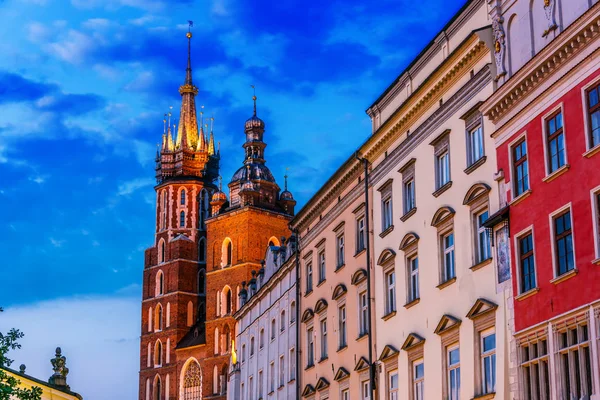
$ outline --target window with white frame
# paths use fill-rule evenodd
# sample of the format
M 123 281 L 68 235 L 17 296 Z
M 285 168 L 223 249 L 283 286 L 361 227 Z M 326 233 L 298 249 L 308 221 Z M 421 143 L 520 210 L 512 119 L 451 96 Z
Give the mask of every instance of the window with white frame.
M 459 400 L 460 396 L 460 350 L 458 344 L 447 348 L 447 386 L 448 400 Z
M 482 380 L 481 384 L 483 394 L 495 393 L 496 381 L 496 339 L 495 328 L 490 329 L 480 333 L 480 347 L 481 345 L 480 356 L 481 376 Z
M 281 387 L 285 385 L 285 362 L 284 355 L 281 355 L 279 359 L 279 387 Z
M 566 156 L 563 125 L 562 111 L 558 110 L 545 120 L 547 147 L 547 170 L 549 174 L 557 170 L 566 164 Z
M 468 150 L 468 166 L 472 165 L 481 159 L 484 155 L 484 144 L 483 129 L 480 123 L 478 125 L 468 128 L 467 132 L 468 142 L 467 140 Z M 481 119 L 478 120 L 481 121 Z
M 446 151 L 437 156 L 436 157 L 436 175 L 437 189 L 439 189 L 450 181 L 450 169 L 449 152 Z
M 284 332 L 287 324 L 285 310 L 282 310 L 280 314 L 280 332 Z
M 397 370 L 393 370 L 388 373 L 388 393 L 387 400 L 398 400 L 399 396 L 398 395 L 399 385 L 398 372 Z
M 528 165 L 527 142 L 525 137 L 524 137 L 511 147 L 512 156 L 513 182 L 513 189 L 514 193 L 513 198 L 517 197 L 529 190 L 529 176 Z
M 269 391 L 272 392 L 274 391 L 275 387 L 275 363 L 273 362 L 271 362 L 269 366 Z
M 412 178 L 404 182 L 403 186 L 404 206 L 404 212 L 405 214 L 409 212 L 416 207 L 415 187 L 414 178 Z
M 326 280 L 326 266 L 325 251 L 323 250 L 318 254 L 319 266 L 319 284 Z
M 519 347 L 520 377 L 523 384 L 523 390 L 524 400 L 550 400 L 550 375 L 548 349 L 547 341 L 544 336 L 543 338 L 536 338 L 532 340 L 523 340 Z
M 491 258 L 491 246 L 490 239 L 485 226 L 484 227 L 484 223 L 488 218 L 489 214 L 487 209 L 479 212 L 474 215 L 474 222 L 476 230 L 476 246 L 477 244 L 476 262 L 480 263 Z
M 381 231 L 385 232 L 392 227 L 393 223 L 392 196 L 392 183 L 393 183 L 392 179 L 388 179 L 382 186 L 377 189 L 381 195 Z
M 312 262 L 307 262 L 306 265 L 306 293 L 310 293 L 313 289 L 313 277 Z
M 367 292 L 366 290 L 359 293 L 359 335 L 362 336 L 368 333 L 368 303 Z
M 255 342 L 254 337 L 251 337 L 250 342 L 250 356 L 251 358 L 254 354 L 255 350 Z
M 246 345 L 244 344 L 242 345 L 241 358 L 241 362 L 244 363 L 246 359 Z
M 339 331 L 339 350 L 347 346 L 347 317 L 346 308 L 345 304 L 338 308 Z
M 406 262 L 407 268 L 407 280 L 408 286 L 407 291 L 408 297 L 407 302 L 410 303 L 418 299 L 419 299 L 419 274 L 418 257 L 416 254 L 407 258 Z
M 395 274 L 395 270 L 392 268 L 391 270 L 385 273 L 385 281 L 386 295 L 385 300 L 386 310 L 385 308 L 386 315 L 396 311 L 396 296 L 395 289 L 396 283 Z
M 293 348 L 289 350 L 289 380 L 291 381 L 296 379 L 296 365 L 295 348 Z
M 519 255 L 518 260 L 519 264 L 520 282 L 519 288 L 521 293 L 527 292 L 537 287 L 536 282 L 535 265 L 533 243 L 533 234 L 531 231 L 518 238 L 518 249 Z
M 356 234 L 356 253 L 358 253 L 365 249 L 365 242 L 366 238 L 365 229 L 365 220 L 364 216 L 362 216 L 357 219 L 356 224 L 357 229 Z
M 254 395 L 253 376 L 250 376 L 248 382 L 248 392 L 249 394 L 248 399 L 254 400 Z
M 320 336 L 321 356 L 321 360 L 327 359 L 328 357 L 327 335 L 327 321 L 328 320 L 324 319 L 320 321 Z
M 590 149 L 600 144 L 600 83 L 598 83 L 586 91 L 587 99 L 587 122 L 589 134 L 588 145 Z
M 343 232 L 342 234 L 338 235 L 336 239 L 337 266 L 338 268 L 344 265 L 345 263 L 345 240 Z
M 593 389 L 592 355 L 590 345 L 590 333 L 587 318 L 576 322 L 569 321 L 565 324 L 558 324 L 554 327 L 558 332 L 558 339 L 555 347 L 558 353 L 559 393 L 561 398 L 570 399 L 588 399 L 594 394 Z
M 571 220 L 571 212 L 569 208 L 568 210 L 561 213 L 553 217 L 554 248 L 556 271 L 556 276 L 562 275 L 574 269 L 575 268 L 574 259 L 574 253 Z
M 314 366 L 314 359 L 315 355 L 314 348 L 314 331 L 312 327 L 311 327 L 307 329 L 307 367 L 309 367 Z
M 295 322 L 296 318 L 296 303 L 293 301 L 290 306 L 290 325 L 291 325 Z
M 592 206 L 594 210 L 594 222 L 596 238 L 597 246 L 597 250 L 596 259 L 600 261 L 600 191 L 593 194 L 592 200 L 593 202 Z
M 261 328 L 259 334 L 259 349 L 261 349 L 263 348 L 265 343 L 265 339 L 264 328 Z
M 258 398 L 263 398 L 264 393 L 263 392 L 263 380 L 264 382 L 263 376 L 263 372 L 261 369 L 258 373 L 257 379 L 258 389 Z M 250 395 L 250 399 L 251 398 L 254 396 Z
M 350 400 L 350 394 L 349 389 L 343 389 L 341 393 L 341 400 Z
M 276 333 L 276 321 L 274 317 L 271 321 L 271 335 L 270 337 L 271 341 L 275 339 Z
M 424 363 L 422 359 L 417 361 L 413 362 L 413 400 L 424 400 Z
M 456 277 L 455 265 L 454 248 L 454 233 L 452 230 L 441 235 L 442 252 L 443 274 L 442 273 L 444 283 Z
M 366 380 L 361 382 L 361 400 L 370 400 L 370 384 L 368 380 Z

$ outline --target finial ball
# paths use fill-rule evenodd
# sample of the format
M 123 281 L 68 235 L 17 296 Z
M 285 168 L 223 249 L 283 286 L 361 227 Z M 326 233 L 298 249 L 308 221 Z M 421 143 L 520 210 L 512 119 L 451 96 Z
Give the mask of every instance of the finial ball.
M 187 32 L 186 35 L 187 38 L 190 39 L 192 38 L 192 34 L 191 32 Z
M 254 95 L 252 99 L 255 101 L 257 100 L 257 97 L 255 96 Z

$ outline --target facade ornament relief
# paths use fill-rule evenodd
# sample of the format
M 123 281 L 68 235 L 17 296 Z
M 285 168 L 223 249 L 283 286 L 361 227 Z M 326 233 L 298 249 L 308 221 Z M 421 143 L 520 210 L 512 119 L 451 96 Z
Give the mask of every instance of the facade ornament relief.
M 544 32 L 542 36 L 545 37 L 554 30 L 558 27 L 556 23 L 555 16 L 555 12 L 556 0 L 544 0 L 544 10 L 546 18 L 548 22 L 548 28 Z
M 497 75 L 495 79 L 497 80 L 506 75 L 506 70 L 504 64 L 506 45 L 506 37 L 505 32 L 503 26 L 504 18 L 501 16 L 496 16 L 493 20 L 492 25 L 494 40 L 494 54 L 496 65 Z
M 50 360 L 53 368 L 54 374 L 49 378 L 49 383 L 56 386 L 68 388 L 67 381 L 67 377 L 69 370 L 66 366 L 66 357 L 62 355 L 61 347 L 56 347 L 55 358 Z

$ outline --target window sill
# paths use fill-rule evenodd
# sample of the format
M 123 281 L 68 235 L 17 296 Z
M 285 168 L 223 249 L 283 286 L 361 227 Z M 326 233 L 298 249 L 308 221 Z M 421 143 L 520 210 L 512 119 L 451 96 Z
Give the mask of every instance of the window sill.
M 404 222 L 410 218 L 410 217 L 416 213 L 417 209 L 418 208 L 414 207 L 413 208 L 404 214 L 400 219 L 403 223 Z
M 407 303 L 403 306 L 404 308 L 408 309 L 416 305 L 420 302 L 420 298 L 417 298 Z
M 483 156 L 469 166 L 464 170 L 465 174 L 469 175 L 479 167 L 485 163 L 487 159 L 487 156 Z
M 366 252 L 366 248 L 362 248 L 364 249 L 361 249 L 357 252 L 356 252 L 354 256 L 355 258 L 359 256 L 365 252 Z
M 432 193 L 433 196 L 437 198 L 438 197 L 443 193 L 449 189 L 452 185 L 452 181 L 449 181 Z
M 470 400 L 486 400 L 493 399 L 495 396 L 495 392 L 491 393 L 489 393 L 476 396 Z
M 361 334 L 360 334 L 358 338 L 356 340 L 357 342 L 361 341 L 367 337 L 368 337 L 368 333 L 363 333 Z
M 558 284 L 563 282 L 577 275 L 578 274 L 578 270 L 579 269 L 575 268 L 551 280 L 550 282 L 554 284 Z
M 319 281 L 316 286 L 319 287 L 325 283 L 326 281 L 326 279 L 322 279 L 324 280 Z
M 271 396 L 273 393 L 274 395 L 274 390 L 272 390 L 266 395 Z
M 393 231 L 394 227 L 394 225 L 390 225 L 389 227 L 384 230 L 384 231 L 379 234 L 380 238 L 382 238 L 386 236 L 391 232 Z
M 284 388 L 286 386 L 282 384 L 278 387 L 278 390 L 280 390 Z
M 592 264 L 596 265 L 600 265 L 600 258 L 596 258 L 598 259 L 592 260 Z
M 328 356 L 326 356 L 321 358 L 320 358 L 317 363 L 320 364 L 323 362 L 328 360 Z
M 293 382 L 295 382 L 295 378 L 293 378 L 289 380 L 288 383 L 289 384 Z
M 455 277 L 454 277 L 450 279 L 444 282 L 443 282 L 436 286 L 440 290 L 445 288 L 456 282 L 457 278 Z
M 310 295 L 313 291 L 312 289 L 310 290 L 306 292 L 305 291 L 304 297 L 306 297 Z
M 338 348 L 336 352 L 339 353 L 347 349 L 348 347 L 347 343 L 346 345 L 343 346 Z
M 315 367 L 315 365 L 313 364 L 309 364 L 311 365 L 307 365 L 304 370 L 307 371 Z
M 486 266 L 492 262 L 492 257 L 490 257 L 476 264 L 469 268 L 473 271 L 476 271 Z
M 333 271 L 337 273 L 338 272 L 345 267 L 345 264 L 340 264 L 342 265 L 337 266 L 335 270 Z
M 388 313 L 381 318 L 385 321 L 386 321 L 395 316 L 396 315 L 396 311 L 393 311 Z
M 515 300 L 520 301 L 521 301 L 538 293 L 540 289 L 539 288 L 538 286 L 527 291 L 522 293 L 515 297 Z
M 533 190 L 529 189 L 525 191 L 518 196 L 512 199 L 510 203 L 509 204 L 510 206 L 514 206 L 522 201 L 531 195 L 532 191 Z
M 591 158 L 591 157 L 600 152 L 600 144 L 599 144 L 594 147 L 583 153 L 583 157 L 587 158 Z
M 544 182 L 548 183 L 552 181 L 560 176 L 569 170 L 570 166 L 569 164 L 564 165 L 553 172 L 542 179 Z

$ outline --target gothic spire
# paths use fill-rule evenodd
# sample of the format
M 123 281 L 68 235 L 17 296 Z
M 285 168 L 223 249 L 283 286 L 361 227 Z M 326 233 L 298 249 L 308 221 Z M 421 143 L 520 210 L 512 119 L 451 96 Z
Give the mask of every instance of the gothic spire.
M 214 117 L 211 117 L 211 121 L 210 136 L 208 146 L 208 154 L 210 155 L 214 155 L 215 153 L 215 147 L 213 131 L 214 119 Z
M 191 53 L 191 41 L 192 37 L 191 28 L 193 25 L 192 21 L 189 21 L 190 28 L 186 34 L 188 41 L 188 54 L 185 83 L 179 89 L 182 99 L 179 123 L 176 142 L 178 149 L 196 149 L 198 134 L 198 127 L 195 103 L 195 97 L 198 93 L 198 88 L 192 84 Z

